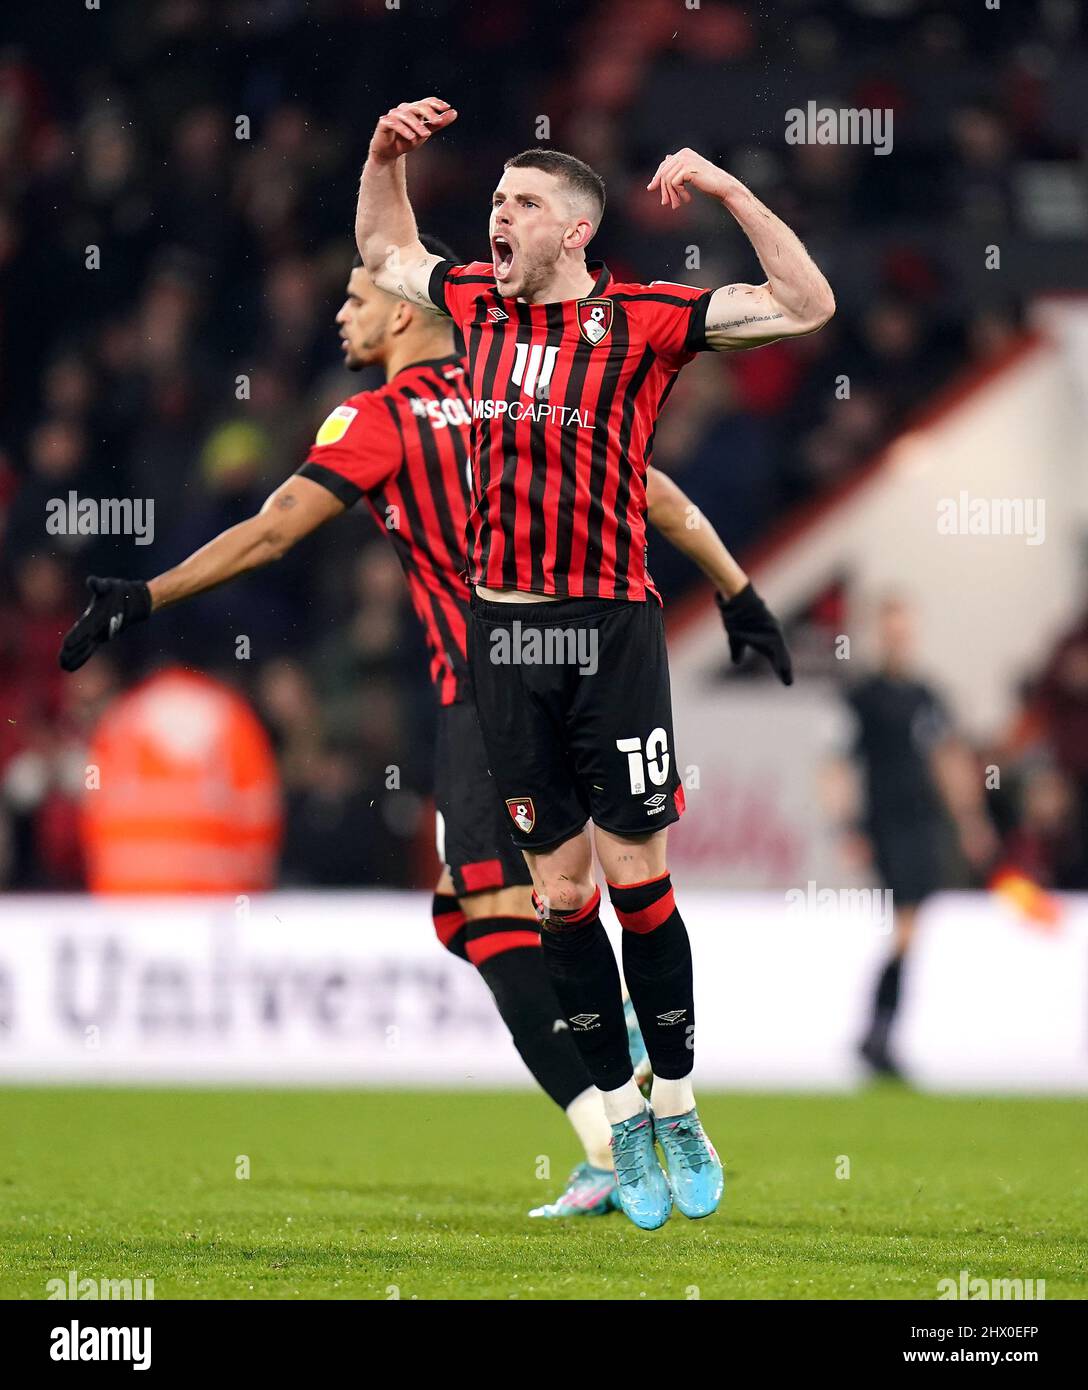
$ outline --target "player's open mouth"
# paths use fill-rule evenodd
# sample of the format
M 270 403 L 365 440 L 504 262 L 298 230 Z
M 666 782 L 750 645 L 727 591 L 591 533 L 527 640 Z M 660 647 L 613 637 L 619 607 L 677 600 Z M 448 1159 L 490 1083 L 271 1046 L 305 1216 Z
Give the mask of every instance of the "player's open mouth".
M 502 235 L 495 235 L 492 240 L 494 273 L 497 280 L 504 280 L 508 278 L 511 272 L 514 256 L 514 249 L 507 238 Z

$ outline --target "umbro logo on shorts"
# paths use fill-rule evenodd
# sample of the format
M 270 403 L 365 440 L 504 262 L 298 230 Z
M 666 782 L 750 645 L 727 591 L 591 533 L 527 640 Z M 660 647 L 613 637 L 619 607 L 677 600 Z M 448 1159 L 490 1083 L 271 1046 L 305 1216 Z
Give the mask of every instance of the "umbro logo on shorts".
M 600 1015 L 596 1013 L 582 1013 L 571 1017 L 570 1021 L 576 1031 L 587 1031 L 594 1027 L 599 1026 L 599 1021 Z
M 681 1009 L 673 1010 L 657 1015 L 657 1019 L 666 1026 L 671 1026 L 676 1024 L 683 1020 L 686 1016 L 686 1009 Z
M 666 794 L 662 793 L 657 793 L 644 800 L 643 804 L 655 811 L 659 810 L 668 799 Z

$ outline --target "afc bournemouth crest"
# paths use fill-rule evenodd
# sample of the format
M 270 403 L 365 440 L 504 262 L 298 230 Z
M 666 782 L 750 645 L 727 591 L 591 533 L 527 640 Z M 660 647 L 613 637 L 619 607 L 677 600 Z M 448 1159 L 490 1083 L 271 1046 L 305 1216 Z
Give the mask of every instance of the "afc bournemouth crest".
M 596 345 L 604 339 L 611 329 L 613 316 L 613 305 L 611 299 L 588 299 L 577 302 L 577 314 L 579 326 L 583 338 L 592 345 Z
M 527 834 L 531 832 L 535 824 L 535 809 L 531 798 L 512 798 L 506 800 L 506 804 L 513 820 L 520 830 Z

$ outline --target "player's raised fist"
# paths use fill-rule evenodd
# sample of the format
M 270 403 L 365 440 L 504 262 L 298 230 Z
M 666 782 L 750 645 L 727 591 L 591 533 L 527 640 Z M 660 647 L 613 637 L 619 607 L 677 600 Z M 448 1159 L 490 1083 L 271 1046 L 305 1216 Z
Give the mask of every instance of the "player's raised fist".
M 710 196 L 721 196 L 734 181 L 730 175 L 691 149 L 686 147 L 675 153 L 668 155 L 661 161 L 653 178 L 647 187 L 651 191 L 659 189 L 662 206 L 668 206 L 674 209 L 692 200 L 686 184 Z
M 435 132 L 448 126 L 457 118 L 457 112 L 447 102 L 435 97 L 402 103 L 388 111 L 378 122 L 370 144 L 370 157 L 380 162 L 390 162 L 421 147 Z

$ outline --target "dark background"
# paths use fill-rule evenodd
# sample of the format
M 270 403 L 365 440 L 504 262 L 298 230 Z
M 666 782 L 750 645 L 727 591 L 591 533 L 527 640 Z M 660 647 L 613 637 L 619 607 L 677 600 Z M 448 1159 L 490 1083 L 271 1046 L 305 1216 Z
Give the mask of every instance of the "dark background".
M 56 640 L 73 619 L 86 573 L 150 577 L 246 515 L 299 463 L 328 408 L 374 380 L 344 373 L 332 321 L 352 257 L 355 186 L 375 117 L 400 100 L 437 93 L 458 106 L 459 123 L 412 161 L 409 178 L 420 223 L 469 259 L 486 255 L 487 200 L 506 156 L 542 140 L 582 156 L 605 176 L 610 204 L 594 249 L 620 277 L 710 284 L 761 277 L 745 238 L 705 199 L 673 215 L 644 187 L 662 155 L 686 143 L 736 173 L 797 230 L 835 287 L 839 309 L 832 326 L 810 339 L 697 363 L 682 376 L 658 432 L 654 463 L 674 474 L 742 558 L 776 525 L 853 474 L 944 385 L 1018 341 L 1028 298 L 1042 289 L 1084 289 L 1088 48 L 1083 7 L 1060 0 L 959 4 L 880 0 L 684 5 L 681 0 L 594 0 L 590 3 L 352 3 L 348 0 L 104 0 L 99 11 L 74 3 L 5 6 L 0 53 L 0 567 L 0 886 L 79 887 L 82 871 L 74 818 L 87 731 L 114 693 L 167 656 L 211 671 L 248 692 L 276 742 L 288 801 L 285 883 L 416 883 L 424 871 L 432 709 L 422 646 L 392 552 L 362 514 L 336 522 L 262 574 L 160 616 L 69 680 L 56 669 Z M 45 501 L 68 494 L 155 498 L 155 542 L 45 534 Z M 786 112 L 814 100 L 820 105 L 892 108 L 895 151 L 784 143 Z M 697 578 L 679 557 L 654 544 L 650 566 L 669 601 Z M 400 765 L 405 795 L 383 796 L 385 767 Z M 238 633 L 251 637 L 251 660 L 234 659 Z M 851 400 L 835 401 L 834 380 L 850 375 Z M 1000 272 L 985 268 L 989 244 L 1000 245 Z M 100 247 L 100 269 L 86 268 L 87 247 Z M 249 378 L 250 399 L 236 399 L 238 376 Z

